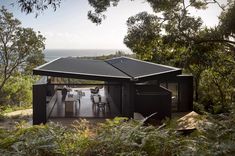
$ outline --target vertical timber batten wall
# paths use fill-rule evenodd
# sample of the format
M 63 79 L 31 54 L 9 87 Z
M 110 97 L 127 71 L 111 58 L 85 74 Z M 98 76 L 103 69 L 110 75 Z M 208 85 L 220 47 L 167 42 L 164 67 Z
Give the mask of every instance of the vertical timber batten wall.
M 179 100 L 180 102 L 178 106 L 179 111 L 192 111 L 193 109 L 193 76 L 191 75 L 178 75 L 177 78 L 178 78 L 179 88 Z
M 131 118 L 133 118 L 134 114 L 134 106 L 135 108 L 134 104 L 135 92 L 135 87 L 134 83 L 123 83 L 122 88 L 122 112 L 121 112 L 123 116 Z
M 114 104 L 118 109 L 120 112 L 121 114 L 122 106 L 122 98 L 121 93 L 122 85 L 118 82 L 107 82 L 106 80 L 105 85 L 106 83 L 105 88 L 105 90 L 108 94 L 105 96 L 110 96 Z
M 40 80 L 33 85 L 33 125 L 44 123 L 45 124 L 47 119 L 46 112 L 46 98 L 47 86 L 46 77 L 42 77 Z

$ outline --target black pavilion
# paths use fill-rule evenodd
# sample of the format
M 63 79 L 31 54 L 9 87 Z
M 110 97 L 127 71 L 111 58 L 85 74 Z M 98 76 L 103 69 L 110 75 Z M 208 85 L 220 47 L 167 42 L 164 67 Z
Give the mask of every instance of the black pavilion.
M 33 124 L 46 123 L 55 104 L 54 102 L 48 104 L 47 99 L 48 89 L 54 89 L 56 84 L 49 82 L 48 77 L 57 77 L 79 79 L 93 80 L 104 81 L 105 91 L 114 102 L 113 102 L 120 112 L 120 116 L 133 117 L 134 112 L 140 113 L 144 116 L 148 116 L 154 113 L 157 113 L 153 117 L 160 120 L 166 117 L 171 117 L 171 112 L 178 112 L 191 111 L 193 106 L 193 76 L 183 74 L 181 69 L 169 66 L 148 62 L 126 57 L 120 57 L 107 60 L 88 60 L 72 57 L 65 58 L 59 58 L 36 68 L 33 70 L 33 74 L 43 76 L 43 78 L 33 85 Z

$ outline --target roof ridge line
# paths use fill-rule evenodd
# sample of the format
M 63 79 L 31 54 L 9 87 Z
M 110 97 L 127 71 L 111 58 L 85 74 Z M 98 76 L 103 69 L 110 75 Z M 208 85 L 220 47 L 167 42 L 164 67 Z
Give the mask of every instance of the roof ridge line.
M 117 57 L 110 59 L 107 60 L 112 60 L 120 58 L 125 58 L 131 60 L 137 61 L 149 64 L 154 65 L 163 66 L 161 67 L 170 68 L 176 70 L 181 70 L 183 69 L 179 68 L 168 65 L 161 64 L 148 61 L 141 60 L 136 58 L 124 56 L 119 56 L 121 57 Z
M 105 62 L 113 67 L 123 73 L 131 78 L 131 80 L 135 80 L 135 78 L 125 72 L 117 67 L 108 62 L 108 60 L 103 61 Z M 110 60 L 110 59 L 109 58 L 109 60 Z

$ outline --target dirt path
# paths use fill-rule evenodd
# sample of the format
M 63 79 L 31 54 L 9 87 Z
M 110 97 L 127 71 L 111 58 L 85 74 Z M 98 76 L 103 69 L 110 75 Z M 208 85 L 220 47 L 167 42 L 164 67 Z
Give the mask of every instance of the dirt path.
M 7 129 L 14 129 L 14 128 L 16 124 L 21 122 L 24 121 L 30 123 L 32 123 L 32 109 L 27 109 L 23 110 L 20 110 L 8 113 L 6 113 L 4 114 L 5 118 L 2 120 L 0 120 L 0 128 Z
M 27 109 L 23 110 L 20 110 L 8 113 L 6 113 L 3 115 L 9 118 L 19 117 L 32 116 L 32 109 Z

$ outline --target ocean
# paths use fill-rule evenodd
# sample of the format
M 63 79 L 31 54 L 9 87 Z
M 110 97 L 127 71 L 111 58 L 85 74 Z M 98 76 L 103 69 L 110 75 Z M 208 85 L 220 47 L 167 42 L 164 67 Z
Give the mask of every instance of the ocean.
M 70 57 L 68 56 L 76 57 L 93 56 L 100 56 L 105 55 L 114 54 L 118 51 L 121 51 L 129 54 L 133 53 L 130 50 L 126 49 L 122 50 L 124 49 L 71 49 L 46 49 L 44 52 L 46 61 L 50 61 L 55 59 L 59 57 Z

